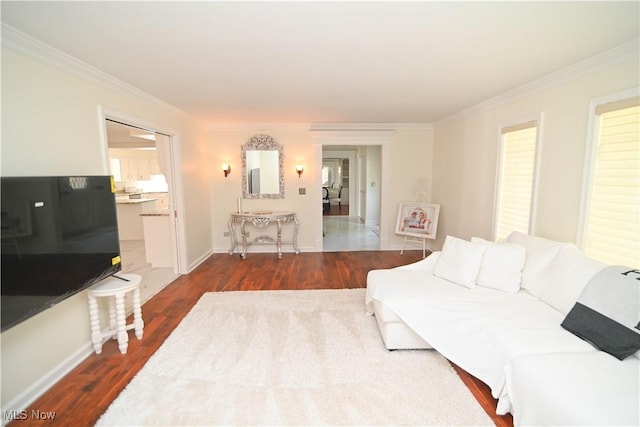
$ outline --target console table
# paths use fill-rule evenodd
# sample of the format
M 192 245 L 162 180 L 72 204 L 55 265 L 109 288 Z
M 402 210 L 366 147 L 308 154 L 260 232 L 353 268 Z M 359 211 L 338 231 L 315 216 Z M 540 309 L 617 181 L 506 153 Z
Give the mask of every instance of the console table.
M 297 237 L 299 225 L 295 212 L 246 212 L 244 213 L 232 213 L 229 223 L 229 233 L 231 241 L 231 247 L 228 254 L 233 254 L 239 245 L 237 233 L 239 229 L 242 247 L 241 257 L 246 259 L 247 249 L 249 245 L 275 245 L 277 250 L 278 258 L 282 258 L 281 248 L 282 244 L 292 244 L 296 254 L 300 253 L 297 243 Z M 277 225 L 277 235 L 275 241 L 271 239 L 261 239 L 259 237 L 248 243 L 245 227 L 247 223 L 259 229 L 263 229 L 273 222 Z M 282 242 L 282 223 L 294 223 L 293 237 L 291 242 Z

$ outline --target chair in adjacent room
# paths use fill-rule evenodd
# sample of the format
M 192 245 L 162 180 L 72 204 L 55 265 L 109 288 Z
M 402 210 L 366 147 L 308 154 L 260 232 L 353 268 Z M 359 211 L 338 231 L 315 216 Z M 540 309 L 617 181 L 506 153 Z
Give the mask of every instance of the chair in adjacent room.
M 323 193 L 323 197 L 322 201 L 323 211 L 323 215 L 328 212 L 329 212 L 330 207 L 329 198 L 329 192 L 327 187 L 322 187 Z M 323 237 L 325 236 L 325 232 L 323 228 Z
M 328 187 L 324 187 L 322 188 L 323 192 L 323 200 L 322 198 L 323 213 L 328 211 L 330 210 L 330 206 L 329 191 Z
M 335 189 L 328 190 L 329 196 L 328 196 L 330 204 L 333 200 L 338 202 L 339 209 L 341 209 L 341 195 L 343 186 L 341 185 L 338 190 L 336 194 Z M 335 191 L 330 191 L 333 190 Z

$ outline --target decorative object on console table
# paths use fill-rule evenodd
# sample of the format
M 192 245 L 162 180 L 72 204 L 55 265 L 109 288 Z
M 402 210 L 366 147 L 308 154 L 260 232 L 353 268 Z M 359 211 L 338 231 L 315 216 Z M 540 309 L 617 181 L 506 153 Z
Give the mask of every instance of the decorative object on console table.
M 296 254 L 300 253 L 297 243 L 297 237 L 299 225 L 295 212 L 278 212 L 264 211 L 266 212 L 232 213 L 229 223 L 229 233 L 231 241 L 231 247 L 228 254 L 232 255 L 239 246 L 238 237 L 238 232 L 240 232 L 240 240 L 242 244 L 242 250 L 240 254 L 243 259 L 246 257 L 248 246 L 252 244 L 275 244 L 278 256 L 278 259 L 282 257 L 281 247 L 283 243 L 292 245 Z M 270 241 L 263 236 L 261 236 L 253 242 L 247 242 L 247 234 L 245 226 L 247 222 L 259 229 L 264 229 L 274 222 L 277 227 L 277 233 L 275 241 Z M 282 224 L 291 222 L 294 224 L 293 234 L 291 242 L 282 242 Z

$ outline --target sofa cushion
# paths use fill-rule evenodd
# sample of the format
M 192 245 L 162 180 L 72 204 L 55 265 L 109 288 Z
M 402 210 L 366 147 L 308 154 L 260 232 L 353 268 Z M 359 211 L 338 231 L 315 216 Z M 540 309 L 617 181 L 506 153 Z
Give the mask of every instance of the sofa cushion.
M 542 285 L 540 281 L 540 275 L 551 262 L 561 248 L 569 243 L 557 242 L 534 236 L 530 236 L 520 232 L 514 231 L 507 238 L 507 242 L 521 245 L 525 247 L 526 251 L 526 256 L 525 263 L 522 274 L 522 279 L 521 288 L 538 297 Z
M 433 274 L 448 281 L 464 286 L 468 288 L 472 288 L 476 286 L 476 278 L 478 274 L 486 246 L 477 244 L 451 236 L 446 236 L 445 242 L 440 256 L 435 265 Z
M 580 352 L 526 355 L 512 359 L 505 370 L 506 382 L 506 392 L 511 407 L 504 408 L 513 414 L 514 426 L 638 426 L 640 422 L 640 413 L 639 382 L 640 364 L 637 359 L 630 358 L 621 362 L 602 352 Z
M 592 346 L 559 326 L 565 316 L 527 292 L 507 293 L 480 286 L 469 289 L 433 275 L 409 275 L 414 272 L 388 270 L 387 274 L 369 276 L 378 285 L 369 292 L 370 283 L 368 279 L 367 292 L 368 298 L 382 302 L 425 341 L 432 345 L 438 352 L 489 386 L 494 397 L 499 397 L 504 385 L 504 367 L 510 359 L 519 355 L 537 353 L 596 351 Z
M 374 314 L 373 295 L 380 293 L 387 299 L 393 300 L 397 298 L 411 298 L 411 293 L 403 293 L 403 289 L 401 285 L 405 283 L 412 286 L 425 286 L 434 278 L 431 270 L 424 270 L 412 268 L 396 267 L 397 268 L 373 270 L 369 271 L 367 275 L 367 286 L 365 296 L 366 309 L 368 314 Z M 393 319 L 394 314 L 384 321 L 397 321 L 397 319 Z M 390 283 L 393 289 L 387 289 Z M 384 289 L 380 292 L 378 288 Z M 413 263 L 414 266 L 418 263 Z M 410 291 L 413 292 L 413 287 Z
M 486 247 L 476 281 L 477 285 L 491 288 L 507 292 L 518 292 L 520 288 L 522 276 L 522 270 L 524 266 L 526 254 L 525 248 L 520 245 L 508 243 L 495 243 L 476 237 L 472 237 L 471 242 L 483 245 Z
M 571 309 L 587 284 L 596 274 L 608 265 L 586 256 L 573 244 L 568 244 L 561 248 L 548 266 L 540 275 L 540 288 L 539 298 L 562 313 L 567 314 Z
M 637 279 L 640 275 L 639 271 L 620 266 L 611 266 L 602 270 L 591 279 L 580 296 L 578 301 L 568 314 L 562 323 L 562 327 L 588 342 L 598 349 L 608 353 L 621 360 L 633 354 L 640 349 L 640 286 Z

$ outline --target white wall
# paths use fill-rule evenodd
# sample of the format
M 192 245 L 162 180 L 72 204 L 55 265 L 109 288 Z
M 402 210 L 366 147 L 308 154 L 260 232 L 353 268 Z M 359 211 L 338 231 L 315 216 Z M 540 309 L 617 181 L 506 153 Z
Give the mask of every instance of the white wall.
M 120 87 L 110 89 L 108 84 L 88 80 L 77 75 L 7 48 L 2 48 L 2 146 L 1 171 L 4 176 L 109 174 L 104 122 L 99 113 L 100 107 L 138 118 L 146 123 L 174 131 L 182 162 L 181 169 L 184 197 L 184 208 L 187 249 L 187 263 L 191 265 L 211 251 L 209 208 L 209 170 L 202 155 L 207 149 L 203 129 L 195 120 L 167 105 L 126 91 Z M 67 364 L 86 356 L 90 341 L 88 309 L 86 293 L 82 292 L 1 334 L 2 382 L 2 408 L 10 403 L 28 400 L 33 388 L 56 379 L 48 376 L 62 374 Z
M 302 251 L 321 251 L 322 233 L 322 196 L 320 172 L 322 154 L 320 149 L 317 160 L 314 148 L 314 139 L 308 125 L 288 125 L 268 124 L 254 127 L 248 126 L 225 129 L 210 129 L 207 158 L 209 166 L 214 172 L 209 186 L 211 193 L 211 225 L 214 252 L 226 252 L 230 246 L 229 238 L 224 236 L 228 229 L 229 215 L 237 209 L 237 198 L 241 196 L 241 146 L 257 133 L 270 135 L 284 147 L 284 173 L 285 199 L 243 199 L 243 211 L 266 210 L 278 211 L 291 210 L 296 212 L 300 223 L 298 245 Z M 433 135 L 431 126 L 417 126 L 413 128 L 405 128 L 400 125 L 393 134 L 389 151 L 389 168 L 390 190 L 386 200 L 381 201 L 386 204 L 386 219 L 389 226 L 381 240 L 386 243 L 385 249 L 399 249 L 403 238 L 394 234 L 397 209 L 400 202 L 414 199 L 416 190 L 426 192 L 426 198 L 431 196 L 431 178 Z M 375 180 L 377 194 L 381 189 L 381 177 L 376 175 L 367 180 L 369 186 Z M 232 164 L 232 172 L 226 179 L 221 170 L 222 163 Z M 373 168 L 381 172 L 380 146 L 374 147 L 379 163 Z M 304 174 L 299 178 L 295 170 L 297 164 L 304 164 Z M 252 251 L 271 251 L 272 247 L 251 247 Z M 356 177 L 352 175 L 349 179 L 354 192 Z M 306 195 L 299 195 L 297 190 L 302 187 L 306 189 Z M 381 220 L 379 214 L 372 216 L 374 224 Z M 283 252 L 292 251 L 291 247 L 283 246 Z
M 537 210 L 534 225 L 534 234 L 551 239 L 576 242 L 577 232 L 590 99 L 637 86 L 639 82 L 638 50 L 636 44 L 590 60 L 520 89 L 434 124 L 435 137 L 433 187 L 434 199 L 441 203 L 437 247 L 441 247 L 445 236 L 449 234 L 465 238 L 476 236 L 491 238 L 492 232 L 499 126 L 519 118 L 543 113 Z
M 303 250 L 309 250 L 312 246 L 313 235 L 311 226 L 314 208 L 321 209 L 321 192 L 312 184 L 314 179 L 313 166 L 314 162 L 309 132 L 299 126 L 284 126 L 272 125 L 271 127 L 255 129 L 249 126 L 245 128 L 210 130 L 206 156 L 208 165 L 214 172 L 208 187 L 210 192 L 211 206 L 210 227 L 213 232 L 212 237 L 214 252 L 226 252 L 230 246 L 230 238 L 223 235 L 228 229 L 229 215 L 237 210 L 237 198 L 242 196 L 241 146 L 256 134 L 268 134 L 284 147 L 283 157 L 284 169 L 284 199 L 242 199 L 242 207 L 244 211 L 293 211 L 297 213 L 300 223 L 298 246 Z M 231 164 L 232 172 L 225 178 L 220 168 L 223 163 Z M 282 240 L 289 240 L 290 226 L 285 224 Z M 296 170 L 297 163 L 304 165 L 304 173 L 299 178 Z M 252 247 L 251 250 L 274 250 L 268 247 Z M 298 194 L 301 187 L 306 189 L 306 195 Z M 283 246 L 284 253 L 293 249 L 289 246 Z M 254 234 L 257 230 L 248 230 Z
M 367 195 L 366 198 L 365 220 L 365 224 L 370 225 L 379 225 L 381 217 L 381 196 L 382 176 L 381 172 L 382 162 L 382 154 L 380 146 L 367 146 L 364 152 L 366 156 L 366 179 L 365 186 Z

